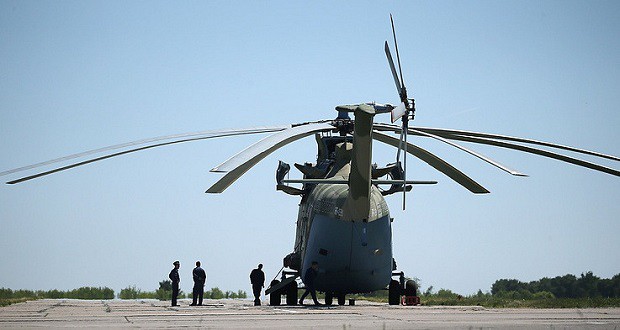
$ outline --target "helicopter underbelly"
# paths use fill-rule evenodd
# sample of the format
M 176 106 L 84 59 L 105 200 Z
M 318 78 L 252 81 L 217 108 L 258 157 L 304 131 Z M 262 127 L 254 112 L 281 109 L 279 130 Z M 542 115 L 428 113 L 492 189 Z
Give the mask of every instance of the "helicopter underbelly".
M 389 215 L 368 223 L 357 221 L 345 221 L 318 214 L 313 219 L 303 262 L 303 270 L 308 269 L 313 261 L 317 261 L 319 265 L 319 274 L 315 281 L 315 286 L 318 291 L 338 293 L 354 293 L 375 291 L 386 287 L 391 279 L 392 262 L 391 224 Z

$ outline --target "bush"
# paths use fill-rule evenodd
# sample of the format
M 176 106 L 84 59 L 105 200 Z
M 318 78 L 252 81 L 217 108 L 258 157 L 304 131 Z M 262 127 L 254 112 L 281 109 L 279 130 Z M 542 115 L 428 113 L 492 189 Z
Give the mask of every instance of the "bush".
M 539 300 L 551 299 L 555 299 L 556 298 L 553 294 L 553 293 L 546 291 L 540 291 L 542 292 L 537 292 L 532 295 L 532 299 Z
M 76 299 L 114 299 L 114 292 L 112 289 L 105 287 L 83 287 L 67 292 L 65 298 Z
M 130 286 L 126 288 L 121 290 L 119 296 L 120 299 L 138 299 L 140 294 L 141 294 L 141 290 L 135 288 L 137 287 L 134 286 Z

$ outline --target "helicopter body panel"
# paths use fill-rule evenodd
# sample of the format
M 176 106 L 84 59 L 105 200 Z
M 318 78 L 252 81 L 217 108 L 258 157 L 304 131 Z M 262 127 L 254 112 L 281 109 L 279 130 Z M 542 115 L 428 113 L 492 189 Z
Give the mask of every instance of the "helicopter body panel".
M 343 211 L 349 192 L 348 186 L 343 184 L 320 184 L 313 188 L 306 201 L 301 204 L 297 225 L 296 253 L 301 257 L 300 271 L 308 269 L 313 261 L 319 262 L 319 274 L 314 285 L 319 291 L 345 293 L 369 292 L 387 287 L 391 277 L 392 265 L 392 237 L 390 216 L 386 201 L 376 187 L 372 187 L 370 197 L 370 212 L 368 220 L 347 220 Z

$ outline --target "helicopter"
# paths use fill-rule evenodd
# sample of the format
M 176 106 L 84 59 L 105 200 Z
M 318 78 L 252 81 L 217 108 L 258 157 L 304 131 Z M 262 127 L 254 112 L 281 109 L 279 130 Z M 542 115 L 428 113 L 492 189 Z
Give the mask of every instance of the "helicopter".
M 431 138 L 460 149 L 514 176 L 526 175 L 504 166 L 487 157 L 453 142 L 459 141 L 483 144 L 516 150 L 552 158 L 617 176 L 620 172 L 611 168 L 530 146 L 536 145 L 560 149 L 618 161 L 617 157 L 541 141 L 485 133 L 409 126 L 415 115 L 415 100 L 408 97 L 403 78 L 395 33 L 393 28 L 398 67 L 398 73 L 386 40 L 385 51 L 400 101 L 398 105 L 370 103 L 337 106 L 338 115 L 335 119 L 281 126 L 209 131 L 174 135 L 142 140 L 88 151 L 0 173 L 4 175 L 52 164 L 102 153 L 106 154 L 8 182 L 14 184 L 117 156 L 162 146 L 227 136 L 274 133 L 212 169 L 226 174 L 205 192 L 210 193 L 222 193 L 253 166 L 278 149 L 301 138 L 315 136 L 318 148 L 316 163 L 294 164 L 303 175 L 303 179 L 295 180 L 285 179 L 291 167 L 282 161 L 276 171 L 276 190 L 301 198 L 297 223 L 296 238 L 293 252 L 286 256 L 283 263 L 293 276 L 283 277 L 281 282 L 273 283 L 271 292 L 276 297 L 285 292 L 289 304 L 296 303 L 296 277 L 314 261 L 318 261 L 322 269 L 316 283 L 316 290 L 326 292 L 326 301 L 336 296 L 340 305 L 346 294 L 372 291 L 389 288 L 391 304 L 397 302 L 400 294 L 415 295 L 415 283 L 403 280 L 404 274 L 396 270 L 392 249 L 391 219 L 385 196 L 410 191 L 412 185 L 438 183 L 434 181 L 407 181 L 407 154 L 413 155 L 475 194 L 490 193 L 487 189 L 459 170 L 428 151 L 408 141 L 409 135 Z M 375 165 L 371 159 L 373 139 L 397 148 L 397 161 L 382 167 Z M 375 116 L 389 113 L 393 124 L 375 123 Z M 401 277 L 398 281 L 391 278 L 395 275 Z M 292 186 L 301 183 L 301 188 Z

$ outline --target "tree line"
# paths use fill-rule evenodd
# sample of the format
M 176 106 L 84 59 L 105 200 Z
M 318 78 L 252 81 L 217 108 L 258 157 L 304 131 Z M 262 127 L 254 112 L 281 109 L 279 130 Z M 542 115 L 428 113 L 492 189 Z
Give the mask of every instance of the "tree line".
M 502 279 L 498 280 L 492 285 L 491 292 L 493 296 L 511 296 L 518 299 L 527 299 L 533 296 L 545 296 L 559 298 L 620 298 L 620 273 L 609 279 L 606 279 L 595 276 L 591 271 L 583 274 L 579 277 L 571 274 L 549 278 L 545 277 L 531 282 L 524 282 L 514 279 Z
M 80 288 L 68 291 L 52 290 L 45 291 L 43 290 L 15 290 L 4 288 L 0 288 L 0 299 L 20 299 L 24 298 L 37 299 L 90 299 L 114 299 L 115 295 L 114 290 L 107 287 L 80 287 Z
M 130 286 L 120 291 L 119 296 L 120 299 L 149 299 L 170 300 L 172 292 L 172 284 L 170 280 L 166 280 L 159 282 L 159 289 L 153 292 L 142 291 L 134 286 Z M 216 287 L 204 292 L 204 298 L 209 299 L 228 299 L 247 298 L 247 293 L 241 289 L 236 292 L 230 291 L 223 291 L 217 287 Z M 192 298 L 192 293 L 186 294 L 181 290 L 179 293 L 179 298 Z
M 68 291 L 55 290 L 14 290 L 6 288 L 0 288 L 0 300 L 31 299 L 64 299 L 107 300 L 116 298 L 114 290 L 107 287 L 80 287 L 80 288 Z M 120 291 L 117 298 L 124 299 L 158 299 L 163 301 L 171 299 L 172 289 L 172 285 L 170 280 L 159 281 L 159 288 L 155 291 L 142 291 L 134 286 L 130 286 Z M 223 291 L 216 287 L 204 292 L 204 297 L 208 299 L 225 299 L 247 298 L 247 293 L 241 289 L 236 292 L 230 291 Z M 181 291 L 178 298 L 192 298 L 192 294 L 186 294 Z

